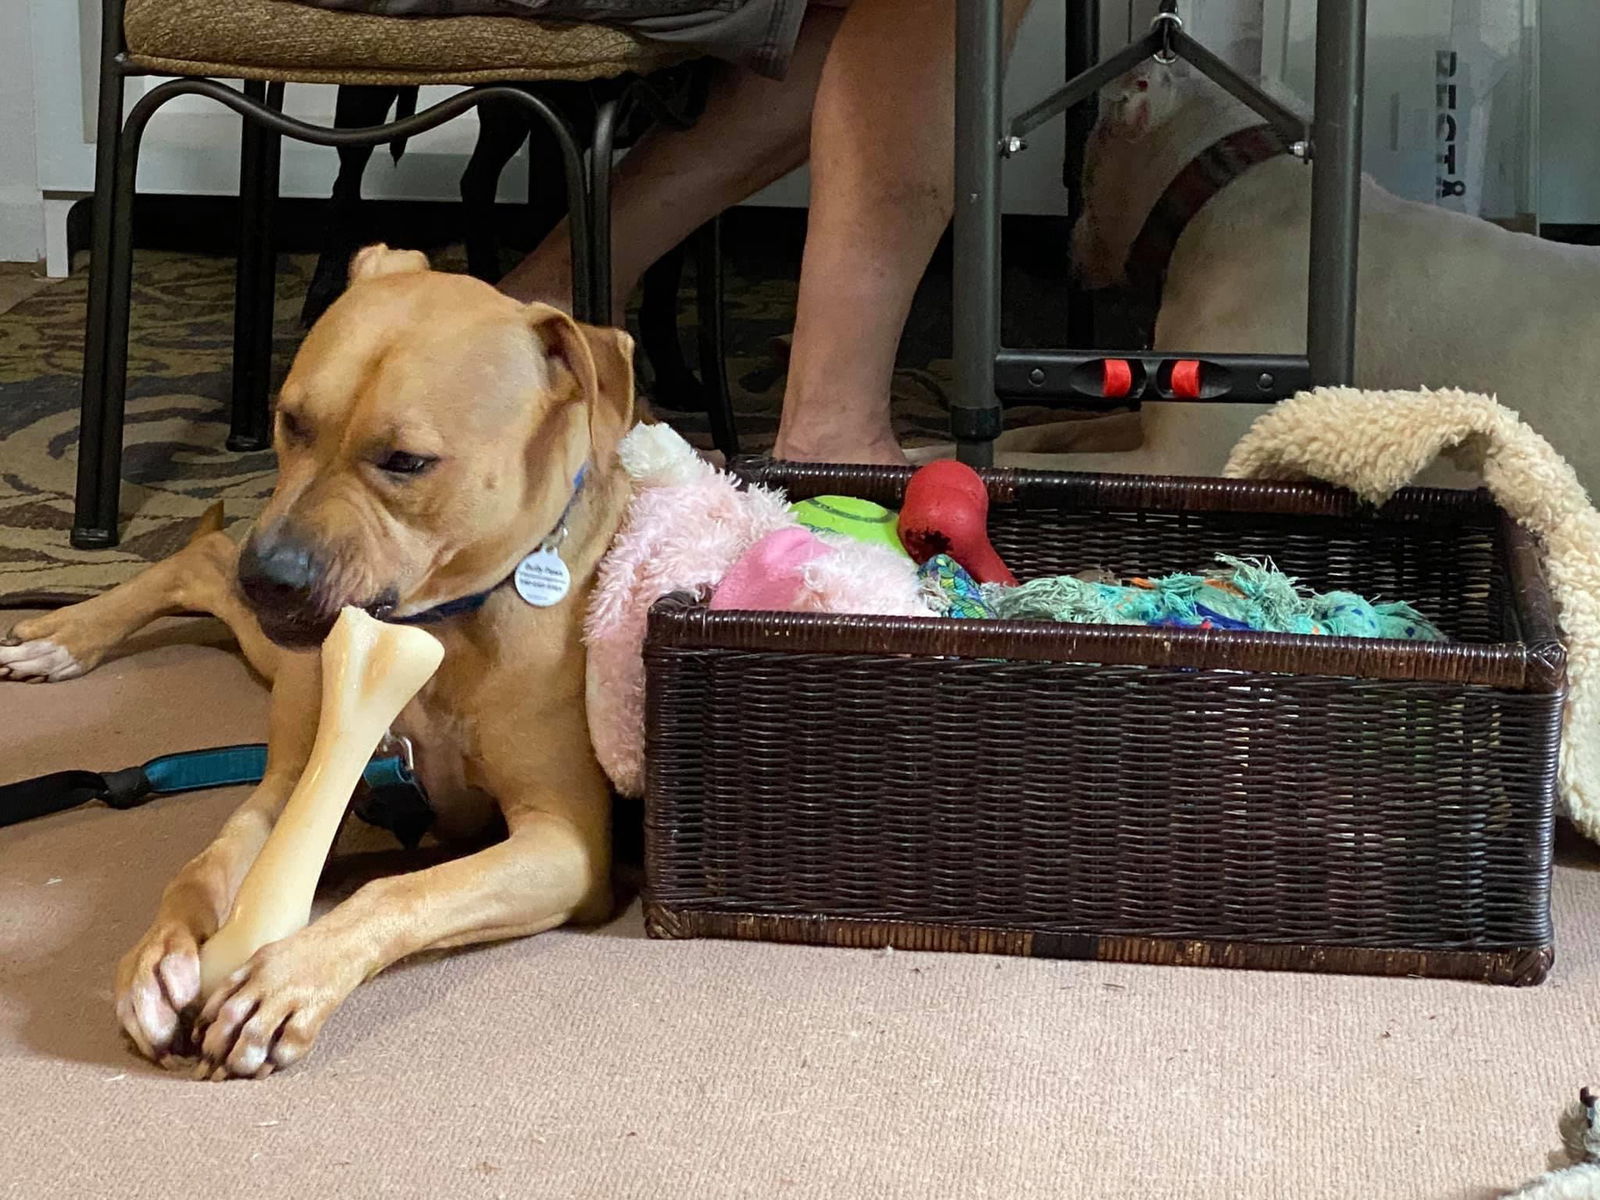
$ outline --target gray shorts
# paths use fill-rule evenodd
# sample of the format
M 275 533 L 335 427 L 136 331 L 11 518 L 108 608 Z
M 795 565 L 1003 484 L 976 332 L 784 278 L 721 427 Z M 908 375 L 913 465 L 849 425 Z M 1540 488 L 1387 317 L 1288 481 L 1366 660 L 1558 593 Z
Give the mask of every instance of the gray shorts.
M 808 0 L 300 0 L 316 7 L 391 16 L 428 17 L 479 15 L 512 15 L 550 20 L 595 22 L 626 28 L 650 40 L 678 45 L 702 54 L 747 66 L 763 75 L 779 79 L 785 74 Z

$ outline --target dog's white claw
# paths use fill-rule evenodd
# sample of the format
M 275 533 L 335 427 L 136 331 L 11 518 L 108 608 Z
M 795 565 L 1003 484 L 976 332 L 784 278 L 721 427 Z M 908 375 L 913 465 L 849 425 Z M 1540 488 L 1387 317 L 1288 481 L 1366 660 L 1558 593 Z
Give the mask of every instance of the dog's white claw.
M 153 986 L 146 985 L 135 992 L 133 999 L 134 1013 L 151 1046 L 166 1046 L 172 1041 L 177 1025 L 177 1014 L 171 1009 L 166 1000 Z
M 230 1074 L 236 1077 L 255 1077 L 267 1062 L 269 1042 L 252 1040 L 234 1049 L 224 1064 Z
M 0 645 L 0 679 L 57 682 L 75 678 L 85 673 L 85 668 L 67 647 L 46 639 L 25 642 L 12 646 Z

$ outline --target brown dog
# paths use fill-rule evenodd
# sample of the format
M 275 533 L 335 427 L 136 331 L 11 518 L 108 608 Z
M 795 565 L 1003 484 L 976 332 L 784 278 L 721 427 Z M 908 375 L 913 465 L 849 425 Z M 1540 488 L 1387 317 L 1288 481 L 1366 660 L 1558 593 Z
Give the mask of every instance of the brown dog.
M 166 887 L 154 924 L 117 968 L 118 1019 L 144 1055 L 172 1066 L 195 1054 L 210 1077 L 262 1077 L 301 1058 L 332 1011 L 363 980 L 415 952 L 535 933 L 572 921 L 602 920 L 610 911 L 609 788 L 588 739 L 582 616 L 595 571 L 623 514 L 629 488 L 613 451 L 635 417 L 628 335 L 584 326 L 546 305 L 522 306 L 472 278 L 429 271 L 422 255 L 373 246 L 355 258 L 349 289 L 308 334 L 279 396 L 275 433 L 280 475 L 271 500 L 241 551 L 219 531 L 204 532 L 185 550 L 102 597 L 20 624 L 0 660 L 0 678 L 65 678 L 91 668 L 111 647 L 160 614 L 209 611 L 230 625 L 251 663 L 273 683 L 267 776 L 211 844 Z M 345 604 L 401 620 L 487 591 L 483 606 L 427 624 L 445 645 L 444 664 L 395 724 L 414 744 L 441 838 L 480 836 L 502 815 L 508 836 L 486 849 L 430 868 L 372 882 L 300 932 L 267 946 L 193 1018 L 199 997 L 198 948 L 228 915 L 235 892 L 292 789 L 315 735 L 320 682 L 315 646 Z M 564 525 L 559 553 L 572 574 L 572 589 L 553 607 L 533 607 L 505 582 L 521 558 Z

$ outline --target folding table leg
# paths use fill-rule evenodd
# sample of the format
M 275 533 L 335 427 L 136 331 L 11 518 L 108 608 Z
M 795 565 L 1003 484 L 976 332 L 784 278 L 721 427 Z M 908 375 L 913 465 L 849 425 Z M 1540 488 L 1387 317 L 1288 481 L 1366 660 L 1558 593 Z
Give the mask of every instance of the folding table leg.
M 1002 429 L 1002 413 L 994 384 L 996 358 L 1000 345 L 1000 235 L 999 172 L 1003 35 L 1001 0 L 957 0 L 955 82 L 955 168 L 953 344 L 956 371 L 950 418 L 959 459 L 973 466 L 987 466 L 993 463 L 993 442 Z
M 1312 146 L 1313 186 L 1311 217 L 1307 348 L 1313 382 L 1319 385 L 1349 384 L 1354 382 L 1366 0 L 1325 0 L 1317 8 L 1317 49 Z

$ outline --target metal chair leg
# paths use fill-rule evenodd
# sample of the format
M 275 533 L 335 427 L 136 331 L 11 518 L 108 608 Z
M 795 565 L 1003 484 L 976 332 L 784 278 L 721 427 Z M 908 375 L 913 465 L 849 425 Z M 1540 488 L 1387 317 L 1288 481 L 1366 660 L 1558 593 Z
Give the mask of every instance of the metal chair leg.
M 706 223 L 693 236 L 696 270 L 696 294 L 698 321 L 698 353 L 702 391 L 715 445 L 729 459 L 739 454 L 740 448 L 726 362 L 724 281 L 722 267 L 721 216 Z
M 241 140 L 240 195 L 240 227 L 237 265 L 230 423 L 227 448 L 234 451 L 256 451 L 270 446 L 270 399 L 276 282 L 273 216 L 279 189 L 281 136 L 246 117 Z M 243 94 L 273 109 L 282 110 L 283 84 L 245 81 Z
M 370 239 L 374 221 L 362 193 L 364 175 L 378 144 L 338 145 L 339 169 L 332 189 L 318 259 L 303 300 L 299 319 L 302 329 L 311 327 L 346 289 L 349 265 L 355 253 Z M 346 130 L 381 125 L 391 110 L 410 110 L 416 88 L 373 85 L 339 85 L 335 97 L 334 129 Z M 397 158 L 405 139 L 397 139 L 389 144 L 391 158 Z
M 612 325 L 612 266 L 611 175 L 619 101 L 613 98 L 602 101 L 597 109 L 589 158 L 590 234 L 591 238 L 590 277 L 587 313 L 578 312 L 579 319 L 598 325 Z
M 639 343 L 650 374 L 650 396 L 653 403 L 662 408 L 685 412 L 705 411 L 706 405 L 702 385 L 685 360 L 679 323 L 679 301 L 687 246 L 687 242 L 666 253 L 643 274 L 638 315 Z
M 479 131 L 473 151 L 460 179 L 461 212 L 468 273 L 489 283 L 496 283 L 502 275 L 499 242 L 495 228 L 495 204 L 498 185 L 504 169 L 530 135 L 530 125 L 523 110 L 505 104 L 486 104 L 479 108 Z
M 107 400 L 105 359 L 111 313 L 111 264 L 116 217 L 115 183 L 123 150 L 123 78 L 110 62 L 102 65 L 98 110 L 95 194 L 93 204 L 88 309 L 86 324 L 74 521 L 70 536 L 71 545 L 85 549 L 109 547 L 116 544 L 120 494 L 121 396 L 113 413 Z M 108 445 L 111 449 L 109 471 L 106 467 Z
M 78 513 L 71 541 L 80 548 L 102 548 L 117 544 L 118 530 L 132 280 L 132 224 L 139 150 L 148 118 L 172 95 L 151 93 L 136 104 L 122 127 L 109 200 L 109 234 L 102 239 L 103 304 L 103 345 L 98 378 L 86 376 L 84 398 L 85 421 L 80 446 Z M 89 487 L 85 487 L 85 470 L 89 471 Z

